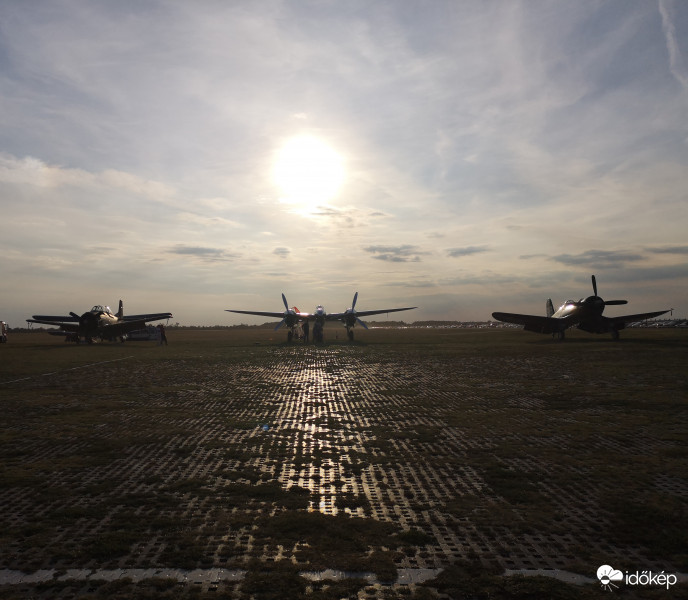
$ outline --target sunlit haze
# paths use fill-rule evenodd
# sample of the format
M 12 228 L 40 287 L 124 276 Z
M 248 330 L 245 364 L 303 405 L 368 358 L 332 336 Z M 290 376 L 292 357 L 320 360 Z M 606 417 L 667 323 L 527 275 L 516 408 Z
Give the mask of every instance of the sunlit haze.
M 337 197 L 340 192 L 344 177 L 343 159 L 325 142 L 311 136 L 298 136 L 288 140 L 278 151 L 274 166 L 274 181 L 283 193 L 282 200 L 296 208 L 296 213 L 304 216 L 313 215 L 315 211 Z
M 121 297 L 128 313 L 169 311 L 183 325 L 261 323 L 267 319 L 229 313 L 225 309 L 283 310 L 281 293 L 302 310 L 344 311 L 358 290 L 357 310 L 417 305 L 419 309 L 399 316 L 405 320 L 488 320 L 493 310 L 544 314 L 547 297 L 556 305 L 592 294 L 590 275 L 596 274 L 599 294 L 606 299 L 628 299 L 628 306 L 609 306 L 607 315 L 675 308 L 674 316 L 688 316 L 684 302 L 688 291 L 688 3 L 674 0 L 436 1 L 325 2 L 266 0 L 230 2 L 40 0 L 0 3 L 0 202 L 2 207 L 0 319 L 19 327 L 33 314 L 81 313 L 97 303 L 115 307 Z

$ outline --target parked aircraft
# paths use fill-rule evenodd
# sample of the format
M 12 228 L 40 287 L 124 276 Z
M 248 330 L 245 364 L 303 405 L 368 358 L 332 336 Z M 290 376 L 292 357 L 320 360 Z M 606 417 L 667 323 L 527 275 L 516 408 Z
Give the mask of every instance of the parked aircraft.
M 80 316 L 73 312 L 66 316 L 34 315 L 32 319 L 27 319 L 27 323 L 37 323 L 57 326 L 62 330 L 68 333 L 68 338 L 78 343 L 84 338 L 88 343 L 93 343 L 95 337 L 112 340 L 119 337 L 123 341 L 125 335 L 129 332 L 144 328 L 148 322 L 172 318 L 172 313 L 155 313 L 124 316 L 123 303 L 120 299 L 118 312 L 114 315 L 108 306 L 95 305 L 90 311 L 84 313 Z
M 301 312 L 295 307 L 290 308 L 284 294 L 281 295 L 286 310 L 282 312 L 252 311 L 225 309 L 229 312 L 269 317 L 282 319 L 274 329 L 278 330 L 283 324 L 288 327 L 287 341 L 291 341 L 297 326 L 306 321 L 315 321 L 314 332 L 314 339 L 318 341 L 318 330 L 321 331 L 325 321 L 341 321 L 346 328 L 349 340 L 353 341 L 354 337 L 353 328 L 357 323 L 366 329 L 369 328 L 360 318 L 373 315 L 410 310 L 418 307 L 411 307 L 358 311 L 354 310 L 359 292 L 355 292 L 351 307 L 340 313 L 327 313 L 322 305 L 318 305 L 313 313 L 307 313 Z
M 592 275 L 593 295 L 578 301 L 568 300 L 555 312 L 550 298 L 547 302 L 546 316 L 541 316 L 496 312 L 491 314 L 496 320 L 523 325 L 525 330 L 541 333 L 550 333 L 558 339 L 563 340 L 565 336 L 565 330 L 570 327 L 575 326 L 579 329 L 592 333 L 601 333 L 610 332 L 614 340 L 619 340 L 619 331 L 625 328 L 627 324 L 652 318 L 667 313 L 670 309 L 661 311 L 614 317 L 601 316 L 605 306 L 627 304 L 627 300 L 613 300 L 605 301 L 597 295 L 596 275 Z

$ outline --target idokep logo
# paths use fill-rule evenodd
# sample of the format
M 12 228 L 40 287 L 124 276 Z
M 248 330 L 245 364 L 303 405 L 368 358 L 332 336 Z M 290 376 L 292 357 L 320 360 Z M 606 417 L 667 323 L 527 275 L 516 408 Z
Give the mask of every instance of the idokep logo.
M 625 582 L 626 585 L 635 586 L 659 586 L 666 587 L 667 590 L 678 582 L 678 578 L 676 574 L 656 573 L 649 571 L 636 572 L 632 573 L 626 572 L 625 576 L 620 570 L 615 569 L 609 565 L 601 565 L 597 571 L 597 576 L 603 589 L 610 591 L 619 587 L 615 582 Z
M 614 588 L 619 587 L 613 582 L 622 581 L 623 579 L 623 575 L 621 571 L 613 569 L 610 565 L 601 565 L 597 571 L 597 577 L 604 589 L 610 591 Z

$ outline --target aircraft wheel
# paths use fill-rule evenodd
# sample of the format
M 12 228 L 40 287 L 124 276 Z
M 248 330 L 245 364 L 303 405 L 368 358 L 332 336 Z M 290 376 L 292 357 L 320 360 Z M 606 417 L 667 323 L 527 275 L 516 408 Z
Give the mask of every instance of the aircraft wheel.
M 292 341 L 293 337 L 293 331 L 289 331 L 288 333 L 288 337 L 287 341 L 290 342 Z
M 354 339 L 354 331 L 351 329 L 350 328 L 347 332 L 349 341 L 353 341 Z

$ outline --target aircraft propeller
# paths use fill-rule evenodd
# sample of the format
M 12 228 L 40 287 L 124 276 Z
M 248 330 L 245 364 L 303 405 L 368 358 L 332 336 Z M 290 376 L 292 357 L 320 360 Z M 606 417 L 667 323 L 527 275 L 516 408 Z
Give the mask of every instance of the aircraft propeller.
M 610 300 L 606 301 L 602 301 L 605 306 L 612 305 L 624 305 L 629 302 L 626 300 Z M 597 286 L 596 279 L 595 275 L 592 275 L 592 283 L 594 296 L 599 298 L 597 291 Z
M 290 309 L 284 293 L 282 293 L 282 299 L 286 310 L 284 314 L 284 318 L 277 325 L 273 330 L 276 331 L 283 325 L 288 322 L 286 320 L 294 321 L 289 318 L 296 314 L 294 310 Z M 293 325 L 293 322 L 290 322 L 289 325 Z
M 344 312 L 349 313 L 349 319 L 347 319 L 347 325 L 351 326 L 355 323 L 360 324 L 364 329 L 368 329 L 367 325 L 359 318 L 356 315 L 355 306 L 357 301 L 358 293 L 359 292 L 355 292 L 352 303 L 351 308 Z
M 70 310 L 69 315 L 79 321 L 78 335 L 83 336 L 91 343 L 93 336 L 97 334 L 98 322 L 98 316 L 91 312 L 90 311 L 85 313 L 80 316 Z

